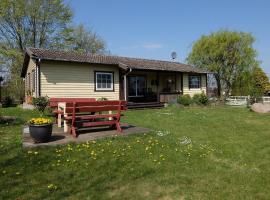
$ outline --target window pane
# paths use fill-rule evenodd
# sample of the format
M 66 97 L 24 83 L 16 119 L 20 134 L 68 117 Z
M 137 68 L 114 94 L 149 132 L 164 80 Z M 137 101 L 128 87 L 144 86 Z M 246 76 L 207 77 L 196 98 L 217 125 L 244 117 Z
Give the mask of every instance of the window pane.
M 102 82 L 101 77 L 101 75 L 99 74 L 97 74 L 97 83 L 101 83 Z
M 111 85 L 111 83 L 107 83 L 107 87 L 108 89 L 112 88 Z
M 200 88 L 200 76 L 189 76 L 189 87 L 192 88 Z
M 96 79 L 96 88 L 100 90 L 112 90 L 113 86 L 112 88 L 113 81 L 112 76 L 114 74 L 110 73 L 107 73 L 97 72 L 96 77 L 97 81 Z

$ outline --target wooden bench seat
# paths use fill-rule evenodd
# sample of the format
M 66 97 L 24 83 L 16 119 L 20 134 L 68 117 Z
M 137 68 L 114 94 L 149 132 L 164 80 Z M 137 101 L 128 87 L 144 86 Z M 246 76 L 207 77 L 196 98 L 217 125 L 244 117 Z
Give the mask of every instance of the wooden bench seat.
M 82 128 L 86 128 L 104 126 L 110 126 L 117 129 L 117 133 L 122 131 L 120 124 L 120 119 L 122 115 L 121 112 L 122 110 L 126 110 L 126 101 L 97 101 L 95 102 L 80 102 L 66 103 L 65 113 L 64 120 L 66 120 L 68 125 L 70 129 L 70 134 L 77 138 L 77 131 Z
M 50 98 L 49 101 L 49 106 L 52 110 L 52 112 L 55 118 L 55 122 L 57 123 L 58 115 L 63 115 L 64 113 L 64 111 L 63 110 L 59 110 L 58 107 L 58 103 L 61 102 L 71 103 L 76 102 L 93 102 L 97 100 L 94 98 Z

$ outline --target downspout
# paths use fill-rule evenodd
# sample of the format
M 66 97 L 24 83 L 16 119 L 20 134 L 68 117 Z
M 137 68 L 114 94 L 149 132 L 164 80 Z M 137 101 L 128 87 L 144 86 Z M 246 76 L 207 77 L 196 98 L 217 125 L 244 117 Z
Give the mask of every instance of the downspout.
M 132 69 L 130 68 L 128 68 L 128 73 L 127 71 L 124 75 L 124 100 L 127 101 L 127 75 L 132 72 Z
M 35 79 L 36 85 L 35 83 L 36 89 L 36 97 L 40 97 L 41 93 L 40 88 L 40 68 L 41 58 L 37 57 L 32 57 L 36 59 L 36 81 Z

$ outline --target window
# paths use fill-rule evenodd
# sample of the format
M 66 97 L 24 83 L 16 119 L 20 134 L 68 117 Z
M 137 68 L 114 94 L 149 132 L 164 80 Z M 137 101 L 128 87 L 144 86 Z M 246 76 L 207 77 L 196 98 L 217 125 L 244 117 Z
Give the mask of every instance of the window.
M 27 86 L 28 90 L 31 90 L 31 84 L 30 73 L 28 73 L 27 78 Z
M 33 70 L 32 73 L 32 91 L 35 92 L 35 80 L 36 82 L 35 77 L 35 70 Z
M 113 77 L 113 72 L 95 72 L 95 90 L 98 91 L 113 91 L 114 89 L 114 85 L 113 87 L 114 82 Z
M 189 88 L 192 89 L 197 89 L 201 87 L 201 77 L 198 75 L 190 75 L 189 78 Z

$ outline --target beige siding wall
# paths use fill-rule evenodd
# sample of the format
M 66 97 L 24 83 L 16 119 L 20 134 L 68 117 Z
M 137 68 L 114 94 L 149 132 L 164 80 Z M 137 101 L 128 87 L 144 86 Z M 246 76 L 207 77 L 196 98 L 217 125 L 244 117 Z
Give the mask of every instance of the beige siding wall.
M 204 91 L 206 95 L 206 75 L 204 74 L 201 75 L 201 88 L 197 89 L 189 89 L 189 74 L 185 74 L 187 73 L 183 74 L 183 94 L 188 94 L 192 97 L 194 94 L 203 92 Z
M 114 66 L 109 66 L 89 64 L 70 63 L 64 62 L 43 62 L 40 67 L 41 77 L 41 95 L 44 96 L 46 95 L 50 97 L 78 97 L 85 98 L 83 97 L 94 98 L 98 98 L 105 97 L 111 100 L 119 100 L 119 71 L 118 67 Z M 103 71 L 114 72 L 114 91 L 109 91 L 103 92 L 95 91 L 95 85 L 94 81 L 95 79 L 95 75 L 94 71 Z
M 32 96 L 36 96 L 36 88 L 32 87 L 35 85 L 33 83 L 35 80 L 33 76 L 33 70 L 36 70 L 36 64 L 34 60 L 32 59 L 30 59 L 29 62 L 26 75 L 25 78 L 25 92 L 31 91 L 32 92 Z

